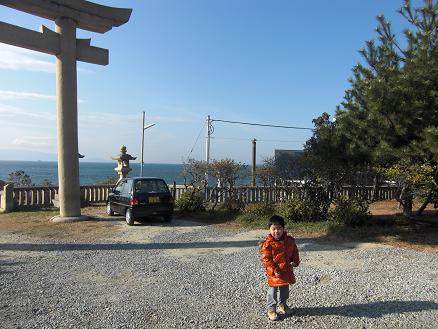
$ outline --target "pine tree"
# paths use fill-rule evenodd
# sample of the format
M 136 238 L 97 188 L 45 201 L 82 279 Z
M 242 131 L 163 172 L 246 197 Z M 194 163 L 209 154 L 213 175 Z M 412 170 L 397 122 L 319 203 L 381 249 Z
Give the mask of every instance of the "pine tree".
M 350 88 L 345 93 L 344 100 L 336 110 L 336 134 L 344 145 L 343 154 L 350 163 L 363 162 L 398 181 L 401 187 L 400 200 L 403 206 L 405 215 L 410 216 L 412 209 L 412 199 L 415 193 L 424 194 L 426 190 L 429 201 L 438 196 L 438 168 L 437 164 L 438 126 L 438 50 L 437 45 L 438 27 L 437 14 L 438 2 L 431 0 L 426 0 L 421 8 L 412 8 L 410 0 L 404 0 L 404 5 L 398 12 L 407 20 L 411 28 L 404 30 L 404 42 L 399 42 L 390 25 L 384 16 L 378 16 L 377 40 L 367 41 L 365 48 L 360 50 L 365 62 L 353 67 L 353 77 L 349 80 Z M 318 155 L 324 154 L 314 145 L 311 149 Z M 319 136 L 325 127 L 317 128 Z M 323 149 L 321 140 L 319 149 Z
M 404 208 L 405 215 L 410 215 L 412 208 L 412 198 L 420 182 L 415 181 L 424 165 L 433 166 L 428 175 L 435 176 L 436 183 L 437 163 L 430 145 L 432 139 L 436 138 L 437 134 L 431 133 L 438 128 L 438 59 L 437 38 L 438 34 L 437 17 L 437 1 L 425 0 L 424 7 L 413 9 L 409 0 L 406 0 L 399 12 L 413 27 L 404 31 L 406 46 L 403 48 L 392 31 L 390 22 L 386 21 L 385 16 L 378 16 L 378 41 L 368 41 L 365 48 L 360 51 L 365 60 L 365 64 L 359 64 L 353 69 L 354 77 L 350 80 L 351 89 L 346 91 L 345 100 L 338 109 L 336 116 L 339 125 L 345 134 L 350 139 L 351 149 L 361 153 L 368 161 L 400 182 L 401 190 L 400 201 Z

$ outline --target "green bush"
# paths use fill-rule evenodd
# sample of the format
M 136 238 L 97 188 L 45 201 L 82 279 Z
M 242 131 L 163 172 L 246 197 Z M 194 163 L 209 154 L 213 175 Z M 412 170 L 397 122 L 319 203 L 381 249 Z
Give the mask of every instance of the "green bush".
M 340 223 L 351 226 L 357 226 L 365 224 L 370 217 L 370 214 L 368 208 L 368 203 L 365 201 L 361 201 L 354 199 L 350 199 L 344 196 L 340 196 L 334 201 L 335 208 L 329 211 L 329 218 L 334 221 Z
M 31 177 L 22 170 L 17 170 L 14 172 L 9 173 L 8 178 L 8 182 L 13 183 L 15 188 L 16 187 L 27 187 L 36 185 L 32 183 L 32 181 Z
M 274 211 L 274 206 L 272 203 L 262 202 L 259 202 L 255 203 L 249 204 L 243 209 L 243 214 L 249 215 L 253 217 L 269 217 L 273 215 Z
M 119 178 L 118 176 L 107 176 L 106 178 L 96 181 L 96 185 L 116 185 L 117 182 Z
M 327 193 L 323 188 L 317 187 L 310 187 L 305 190 L 305 194 L 303 200 L 305 207 L 305 216 L 304 220 L 313 221 L 322 221 L 328 219 L 328 214 L 330 203 Z
M 200 191 L 186 190 L 175 203 L 176 207 L 180 209 L 181 211 L 186 212 L 184 211 L 192 212 L 200 210 L 205 210 L 204 199 L 203 193 Z
M 232 212 L 238 212 L 243 209 L 245 205 L 243 201 L 237 198 L 227 198 L 220 206 L 221 209 L 226 210 Z
M 308 219 L 307 209 L 306 209 L 304 201 L 297 197 L 292 197 L 285 202 L 278 205 L 278 209 L 277 210 L 278 214 L 284 218 L 286 222 L 289 221 L 295 221 L 293 222 L 303 221 Z
M 326 194 L 321 189 L 311 188 L 307 188 L 301 196 L 295 195 L 278 206 L 278 213 L 285 218 L 286 221 L 298 222 L 307 221 L 319 221 L 326 220 L 329 206 L 328 198 L 326 198 Z
M 273 203 L 261 202 L 256 202 L 258 203 L 253 203 L 246 205 L 242 212 L 242 213 L 239 217 L 239 221 L 249 223 L 254 223 L 267 224 L 268 220 L 274 213 L 275 207 Z

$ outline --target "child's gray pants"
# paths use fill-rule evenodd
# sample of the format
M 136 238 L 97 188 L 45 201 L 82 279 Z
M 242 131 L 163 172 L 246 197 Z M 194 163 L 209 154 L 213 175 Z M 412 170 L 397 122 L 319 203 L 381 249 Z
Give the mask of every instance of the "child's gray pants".
M 289 297 L 289 286 L 287 285 L 288 286 L 270 287 L 268 288 L 267 295 L 267 308 L 270 309 L 274 310 L 276 309 L 277 301 L 277 293 L 279 296 L 278 304 L 286 304 L 286 302 Z

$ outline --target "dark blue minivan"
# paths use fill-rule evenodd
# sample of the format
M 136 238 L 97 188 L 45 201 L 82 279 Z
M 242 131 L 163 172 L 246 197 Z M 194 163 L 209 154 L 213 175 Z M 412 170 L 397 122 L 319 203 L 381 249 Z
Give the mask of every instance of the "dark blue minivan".
M 174 208 L 174 200 L 166 182 L 162 178 L 142 177 L 136 177 L 132 178 L 124 178 L 120 180 L 108 196 L 106 206 L 107 214 L 111 216 L 115 213 L 125 215 L 126 221 L 128 225 L 133 225 L 135 219 L 144 217 L 155 216 L 159 216 L 163 217 L 165 221 L 171 221 Z

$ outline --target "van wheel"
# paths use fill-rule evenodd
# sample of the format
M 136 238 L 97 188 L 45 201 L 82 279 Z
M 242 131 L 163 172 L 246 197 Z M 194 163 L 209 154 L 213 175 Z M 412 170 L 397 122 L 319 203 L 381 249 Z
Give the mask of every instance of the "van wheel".
M 112 216 L 114 215 L 114 211 L 112 210 L 110 202 L 108 202 L 106 207 L 106 211 L 107 215 Z
M 134 223 L 134 219 L 132 214 L 132 210 L 128 208 L 126 211 L 125 218 L 128 225 L 132 226 Z

